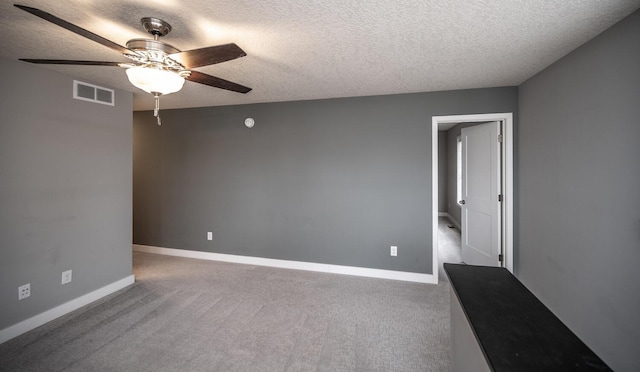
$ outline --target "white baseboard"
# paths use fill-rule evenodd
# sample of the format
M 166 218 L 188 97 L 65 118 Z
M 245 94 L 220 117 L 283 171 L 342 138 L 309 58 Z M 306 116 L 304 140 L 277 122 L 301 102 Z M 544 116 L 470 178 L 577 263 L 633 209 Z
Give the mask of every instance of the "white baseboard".
M 274 259 L 206 252 L 159 247 L 133 244 L 133 251 L 200 259 L 218 261 L 282 268 L 349 275 L 424 283 L 433 284 L 437 284 L 435 276 L 431 274 L 426 274 L 388 270 L 347 266 L 306 262 Z
M 58 306 L 6 328 L 0 331 L 0 343 L 3 343 L 11 339 L 36 328 L 42 325 L 90 303 L 113 293 L 134 283 L 135 279 L 134 274 L 122 279 Z

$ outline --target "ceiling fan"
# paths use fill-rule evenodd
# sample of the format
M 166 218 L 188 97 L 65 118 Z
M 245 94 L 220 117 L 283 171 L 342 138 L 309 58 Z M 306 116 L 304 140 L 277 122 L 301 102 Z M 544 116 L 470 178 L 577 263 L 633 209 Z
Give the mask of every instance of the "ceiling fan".
M 182 51 L 158 39 L 166 35 L 172 30 L 170 24 L 158 18 L 148 17 L 140 19 L 143 27 L 154 39 L 133 39 L 128 41 L 125 47 L 39 9 L 21 5 L 13 4 L 17 7 L 70 31 L 114 50 L 132 61 L 128 63 L 116 62 L 44 59 L 20 59 L 25 62 L 40 64 L 114 66 L 125 68 L 128 79 L 135 86 L 155 96 L 155 107 L 154 114 L 160 126 L 159 107 L 159 96 L 179 91 L 186 80 L 218 88 L 245 94 L 249 92 L 250 88 L 207 74 L 192 69 L 195 68 L 215 64 L 246 56 L 245 52 L 234 43 Z

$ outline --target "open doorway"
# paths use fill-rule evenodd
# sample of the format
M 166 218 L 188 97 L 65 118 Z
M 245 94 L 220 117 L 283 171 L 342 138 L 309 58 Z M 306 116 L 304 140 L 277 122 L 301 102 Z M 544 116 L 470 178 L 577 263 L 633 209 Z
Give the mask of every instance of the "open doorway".
M 438 224 L 440 219 L 439 200 L 439 161 L 438 131 L 439 127 L 446 126 L 450 129 L 456 125 L 466 126 L 476 123 L 495 121 L 501 122 L 503 126 L 502 138 L 503 144 L 501 170 L 504 177 L 501 186 L 501 201 L 500 206 L 502 213 L 500 235 L 502 258 L 502 266 L 513 272 L 513 140 L 513 113 L 499 113 L 497 114 L 480 114 L 432 117 L 432 178 L 433 232 L 433 272 L 437 281 L 441 261 L 438 251 L 440 241 Z

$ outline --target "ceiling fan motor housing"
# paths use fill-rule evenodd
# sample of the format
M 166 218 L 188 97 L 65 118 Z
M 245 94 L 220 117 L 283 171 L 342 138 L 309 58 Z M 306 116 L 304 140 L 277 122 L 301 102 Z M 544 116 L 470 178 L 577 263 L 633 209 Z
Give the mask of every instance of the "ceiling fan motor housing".
M 165 53 L 166 54 L 171 54 L 181 52 L 176 48 L 163 42 L 149 39 L 132 39 L 127 42 L 126 47 L 129 49 L 137 51 L 143 51 L 147 50 Z
M 136 52 L 136 54 L 125 54 L 126 57 L 130 58 L 142 63 L 156 65 L 154 66 L 177 72 L 185 70 L 185 67 L 180 63 L 169 57 L 170 54 L 178 53 L 181 51 L 170 45 L 157 40 L 143 39 L 132 39 L 127 42 L 126 46 L 127 48 Z

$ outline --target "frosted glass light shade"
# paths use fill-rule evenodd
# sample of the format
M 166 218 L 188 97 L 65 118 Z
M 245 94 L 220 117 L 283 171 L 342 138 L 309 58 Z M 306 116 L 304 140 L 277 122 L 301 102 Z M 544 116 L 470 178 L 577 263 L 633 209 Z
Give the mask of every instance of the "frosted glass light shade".
M 169 71 L 154 68 L 142 67 L 127 68 L 126 73 L 130 82 L 138 88 L 152 94 L 157 93 L 164 95 L 176 92 L 182 89 L 185 79 L 176 73 Z

